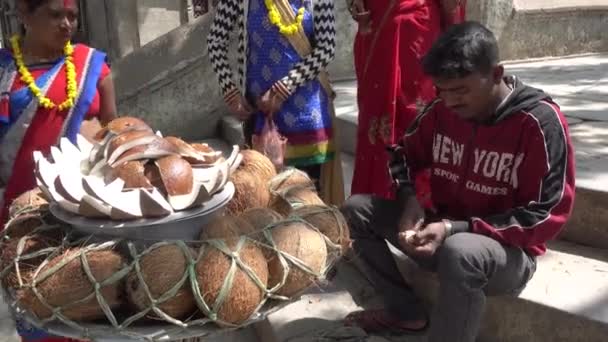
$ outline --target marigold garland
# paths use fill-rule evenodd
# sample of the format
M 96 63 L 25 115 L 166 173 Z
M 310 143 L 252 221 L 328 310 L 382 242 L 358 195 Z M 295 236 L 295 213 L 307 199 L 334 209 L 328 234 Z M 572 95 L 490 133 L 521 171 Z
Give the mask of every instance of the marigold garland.
M 42 94 L 42 90 L 36 85 L 34 77 L 32 75 L 25 65 L 23 55 L 19 44 L 20 40 L 19 36 L 16 35 L 11 38 L 11 43 L 16 65 L 21 76 L 21 80 L 26 84 L 34 96 L 38 99 L 39 103 L 43 108 L 50 109 L 57 107 L 61 111 L 73 108 L 77 94 L 76 69 L 73 60 L 73 55 L 74 49 L 71 43 L 68 41 L 64 48 L 67 84 L 67 97 L 65 101 L 58 105 L 53 102 L 47 97 Z
M 298 32 L 302 24 L 304 17 L 305 12 L 305 8 L 301 7 L 298 11 L 295 22 L 287 25 L 282 22 L 282 18 L 273 0 L 264 0 L 266 7 L 268 11 L 268 17 L 270 22 L 278 28 L 281 34 L 286 35 L 292 35 Z

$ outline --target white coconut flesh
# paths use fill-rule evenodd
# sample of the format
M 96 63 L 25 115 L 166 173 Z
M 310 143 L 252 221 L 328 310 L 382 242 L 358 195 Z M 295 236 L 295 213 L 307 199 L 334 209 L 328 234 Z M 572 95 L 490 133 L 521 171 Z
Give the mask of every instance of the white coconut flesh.
M 105 150 L 110 140 L 114 138 L 115 134 L 107 133 L 103 139 L 98 143 L 94 144 L 91 150 L 89 157 L 89 161 L 92 165 L 93 164 L 104 158 L 104 156 Z
M 48 188 L 50 188 L 54 186 L 55 179 L 58 177 L 58 172 L 55 166 L 49 162 L 46 158 L 43 157 L 38 160 L 38 164 L 37 168 L 40 179 L 44 185 Z
M 141 200 L 141 194 L 142 190 L 138 189 L 134 190 L 126 191 L 117 196 L 121 199 L 114 198 L 110 204 L 112 208 L 110 216 L 112 219 L 119 220 L 125 220 L 139 218 L 143 217 L 142 209 L 140 204 Z
M 51 146 L 51 157 L 53 161 L 53 165 L 54 164 L 60 169 L 62 168 L 65 163 L 64 156 L 60 149 L 55 146 Z
M 64 195 L 65 198 L 72 202 L 76 203 L 80 202 L 85 194 L 83 187 L 83 182 L 82 177 L 78 174 L 74 172 L 61 172 L 55 182 L 55 186 L 57 191 Z
M 60 140 L 60 146 L 65 162 L 69 163 L 72 165 L 79 165 L 82 160 L 82 155 L 81 151 L 66 138 L 62 137 Z
M 83 158 L 88 159 L 88 158 L 93 147 L 93 144 L 86 139 L 86 138 L 79 134 L 77 136 L 77 146 L 83 156 Z

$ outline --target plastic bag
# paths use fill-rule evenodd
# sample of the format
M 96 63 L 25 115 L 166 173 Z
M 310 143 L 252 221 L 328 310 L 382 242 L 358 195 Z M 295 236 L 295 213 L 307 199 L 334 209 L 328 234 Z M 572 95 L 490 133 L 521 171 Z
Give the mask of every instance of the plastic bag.
M 287 139 L 282 136 L 277 129 L 271 117 L 267 117 L 263 129 L 259 135 L 254 134 L 252 137 L 252 144 L 253 149 L 267 156 L 272 162 L 277 170 L 281 170 L 284 165 L 284 161 Z

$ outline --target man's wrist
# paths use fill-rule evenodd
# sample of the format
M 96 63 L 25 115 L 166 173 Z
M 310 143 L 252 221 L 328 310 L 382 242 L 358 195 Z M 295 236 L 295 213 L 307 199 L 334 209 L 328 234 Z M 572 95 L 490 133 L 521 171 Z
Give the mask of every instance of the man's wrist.
M 470 223 L 467 221 L 452 221 L 447 219 L 443 219 L 442 222 L 444 223 L 446 231 L 446 237 L 448 237 L 458 233 L 469 232 L 470 230 Z

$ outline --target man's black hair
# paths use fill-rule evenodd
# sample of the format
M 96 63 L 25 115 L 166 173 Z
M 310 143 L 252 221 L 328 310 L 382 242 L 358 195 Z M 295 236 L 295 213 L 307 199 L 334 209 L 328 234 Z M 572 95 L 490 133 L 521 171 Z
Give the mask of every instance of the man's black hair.
M 437 40 L 423 59 L 422 63 L 424 71 L 427 75 L 436 78 L 444 78 L 448 79 L 465 77 L 475 72 L 486 73 L 491 72 L 493 67 L 499 62 L 499 53 L 497 41 L 494 35 L 488 28 L 477 22 L 472 21 L 468 21 L 463 23 L 451 26 Z

